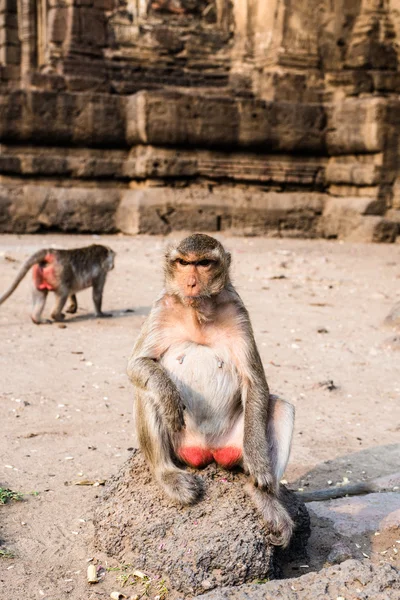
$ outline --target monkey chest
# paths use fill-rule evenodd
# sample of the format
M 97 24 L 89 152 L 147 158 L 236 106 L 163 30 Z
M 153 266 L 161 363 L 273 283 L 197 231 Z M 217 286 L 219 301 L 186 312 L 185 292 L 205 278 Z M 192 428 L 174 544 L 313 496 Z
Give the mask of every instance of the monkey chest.
M 239 376 L 232 360 L 228 349 L 212 347 L 191 342 L 184 342 L 170 347 L 162 356 L 161 363 L 178 389 L 184 402 L 186 408 L 197 421 L 210 418 L 217 413 L 227 413 L 236 406 L 240 387 Z

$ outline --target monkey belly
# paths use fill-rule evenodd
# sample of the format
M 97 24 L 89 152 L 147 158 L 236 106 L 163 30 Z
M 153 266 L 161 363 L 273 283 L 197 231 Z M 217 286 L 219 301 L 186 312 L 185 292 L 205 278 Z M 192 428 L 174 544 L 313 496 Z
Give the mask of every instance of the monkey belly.
M 178 388 L 185 407 L 185 429 L 178 444 L 177 454 L 182 461 L 195 468 L 202 468 L 214 461 L 225 468 L 230 468 L 241 462 L 243 441 L 243 417 L 241 409 L 239 376 L 227 351 L 187 342 L 170 348 L 160 361 L 170 377 Z
M 45 258 L 45 265 L 37 264 L 33 266 L 33 279 L 35 287 L 39 290 L 55 291 L 57 288 L 57 276 L 56 276 L 54 263 L 56 259 L 53 254 L 47 254 Z

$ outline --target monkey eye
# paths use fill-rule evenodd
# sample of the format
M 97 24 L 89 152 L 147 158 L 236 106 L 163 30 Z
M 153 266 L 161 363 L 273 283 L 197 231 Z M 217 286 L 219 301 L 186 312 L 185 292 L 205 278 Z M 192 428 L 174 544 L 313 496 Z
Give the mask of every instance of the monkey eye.
M 213 261 L 209 259 L 204 259 L 197 262 L 196 263 L 197 266 L 201 266 L 206 267 L 211 265 L 215 261 Z
M 188 262 L 183 259 L 177 259 L 177 261 L 180 265 L 185 266 L 186 266 L 190 263 Z

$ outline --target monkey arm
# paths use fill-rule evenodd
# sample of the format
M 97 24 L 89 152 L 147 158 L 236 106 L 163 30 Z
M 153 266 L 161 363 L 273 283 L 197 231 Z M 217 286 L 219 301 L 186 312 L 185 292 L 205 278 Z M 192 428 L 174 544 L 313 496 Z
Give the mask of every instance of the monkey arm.
M 276 484 L 275 478 L 272 472 L 270 451 L 267 436 L 267 429 L 269 401 L 269 390 L 260 356 L 257 349 L 251 329 L 250 328 L 248 342 L 250 346 L 247 361 L 247 376 L 243 386 L 242 399 L 244 410 L 244 434 L 243 445 L 244 465 L 253 479 L 255 486 L 275 492 Z
M 140 336 L 136 343 L 128 363 L 127 372 L 130 379 L 134 386 L 141 390 L 149 392 L 148 397 L 155 407 L 165 418 L 170 427 L 173 432 L 178 432 L 184 427 L 183 404 L 177 388 L 164 369 L 158 361 L 161 355 L 157 348 L 157 338 L 154 334 L 156 323 L 155 315 L 151 313 L 148 319 L 143 326 Z

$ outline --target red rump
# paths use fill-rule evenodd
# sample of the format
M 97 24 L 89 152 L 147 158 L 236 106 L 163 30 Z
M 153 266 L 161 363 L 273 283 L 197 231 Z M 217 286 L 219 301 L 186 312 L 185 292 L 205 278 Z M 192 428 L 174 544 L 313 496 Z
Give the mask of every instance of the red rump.
M 225 447 L 213 451 L 213 456 L 216 463 L 225 468 L 230 468 L 237 464 L 241 460 L 242 452 L 240 448 L 234 447 Z
M 197 447 L 188 447 L 180 449 L 179 454 L 180 458 L 186 463 L 191 466 L 195 468 L 201 468 L 206 466 L 213 461 L 213 457 L 212 453 L 208 449 Z
M 195 468 L 202 468 L 214 461 L 223 467 L 229 469 L 238 463 L 242 457 L 242 452 L 240 448 L 232 447 L 227 447 L 214 450 L 198 447 L 186 447 L 180 449 L 179 454 L 180 458 L 187 464 Z
M 34 265 L 33 270 L 33 278 L 35 286 L 39 290 L 43 290 L 54 291 L 57 287 L 57 278 L 55 274 L 54 267 L 55 256 L 49 253 L 45 257 L 44 261 L 39 264 Z

